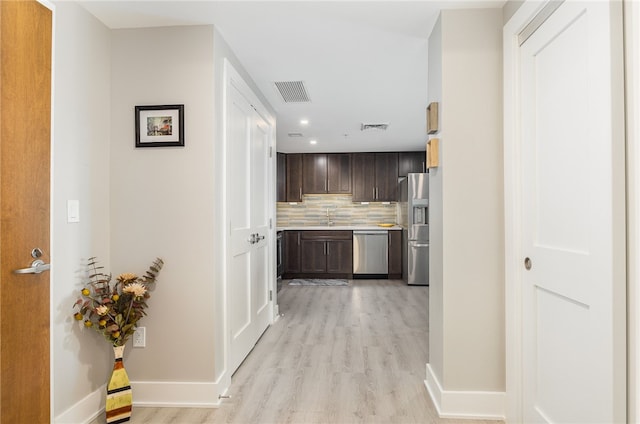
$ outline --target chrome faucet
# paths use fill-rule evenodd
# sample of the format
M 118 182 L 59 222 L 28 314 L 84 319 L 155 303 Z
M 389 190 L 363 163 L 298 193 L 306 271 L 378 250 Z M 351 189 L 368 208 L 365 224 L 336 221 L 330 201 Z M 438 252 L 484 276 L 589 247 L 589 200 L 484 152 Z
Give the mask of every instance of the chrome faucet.
M 327 208 L 326 210 L 327 226 L 331 226 L 335 223 L 332 221 L 331 222 L 330 212 L 330 208 Z

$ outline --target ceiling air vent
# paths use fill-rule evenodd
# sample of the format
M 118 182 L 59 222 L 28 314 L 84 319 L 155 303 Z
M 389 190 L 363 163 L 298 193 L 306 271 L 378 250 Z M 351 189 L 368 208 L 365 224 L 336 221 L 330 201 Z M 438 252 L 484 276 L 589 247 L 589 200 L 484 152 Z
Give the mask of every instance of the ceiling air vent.
M 287 136 L 292 137 L 303 137 L 303 134 L 302 133 L 298 133 L 292 132 L 287 134 L 289 135 Z
M 369 130 L 370 129 L 383 130 L 383 131 L 387 129 L 389 125 L 388 123 L 384 123 L 370 124 L 361 123 L 361 131 Z
M 303 82 L 303 81 L 286 81 L 282 82 L 274 82 L 277 89 L 286 103 L 295 102 L 311 102 Z

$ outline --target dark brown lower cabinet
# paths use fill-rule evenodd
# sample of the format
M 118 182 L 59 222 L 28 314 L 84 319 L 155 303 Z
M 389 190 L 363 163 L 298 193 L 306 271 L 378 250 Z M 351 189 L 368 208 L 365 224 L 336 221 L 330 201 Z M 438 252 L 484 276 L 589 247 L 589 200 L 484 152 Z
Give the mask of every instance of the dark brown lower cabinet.
M 402 279 L 402 231 L 396 230 L 388 231 L 388 279 Z
M 285 231 L 285 263 L 284 278 L 352 278 L 353 273 L 352 246 L 352 232 L 339 230 L 317 231 Z M 288 247 L 287 243 L 294 243 L 298 250 Z M 290 261 L 288 255 L 294 256 Z M 299 268 L 290 265 L 295 263 Z
M 327 263 L 326 265 L 328 273 L 337 274 L 347 274 L 352 275 L 353 271 L 353 265 L 352 240 L 333 240 L 326 242 L 327 248 Z
M 302 240 L 301 245 L 301 273 L 322 273 L 326 272 L 326 241 L 310 240 Z
M 285 231 L 283 238 L 283 278 L 291 278 L 290 276 L 301 272 L 301 246 L 300 231 Z

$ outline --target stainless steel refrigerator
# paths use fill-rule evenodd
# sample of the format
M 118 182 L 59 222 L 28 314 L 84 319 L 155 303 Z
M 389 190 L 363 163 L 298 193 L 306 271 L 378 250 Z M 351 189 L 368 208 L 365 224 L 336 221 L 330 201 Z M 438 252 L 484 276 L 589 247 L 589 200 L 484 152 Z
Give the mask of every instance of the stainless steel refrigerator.
M 401 179 L 399 183 L 400 197 L 398 215 L 398 221 L 403 228 L 403 280 L 410 285 L 429 285 L 429 225 L 428 220 L 429 192 L 428 173 L 409 173 L 406 179 Z

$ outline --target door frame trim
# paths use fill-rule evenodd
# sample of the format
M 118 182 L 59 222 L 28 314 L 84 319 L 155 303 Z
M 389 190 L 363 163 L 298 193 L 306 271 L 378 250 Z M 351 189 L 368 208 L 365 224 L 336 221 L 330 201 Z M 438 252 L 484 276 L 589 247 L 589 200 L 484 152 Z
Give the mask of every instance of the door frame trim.
M 634 0 L 623 0 L 625 51 L 625 78 L 627 149 L 627 235 L 628 315 L 627 319 L 628 331 L 628 385 L 627 406 L 628 422 L 638 422 L 640 418 L 640 323 L 640 261 L 638 257 L 640 250 L 640 117 L 640 59 L 640 5 Z
M 50 173 L 49 177 L 50 183 L 49 188 L 50 192 L 49 207 L 49 253 L 50 257 L 55 257 L 55 252 L 53 251 L 54 241 L 54 206 L 55 202 L 54 179 L 54 161 L 55 107 L 55 79 L 56 57 L 56 7 L 54 3 L 48 0 L 35 0 L 40 4 L 51 11 L 51 79 L 50 100 L 51 104 L 50 123 Z M 49 332 L 50 336 L 49 341 L 49 397 L 50 407 L 49 409 L 50 421 L 53 422 L 55 417 L 55 396 L 54 383 L 56 376 L 54 365 L 54 333 L 56 305 L 53 304 L 54 294 L 54 283 L 56 275 L 54 265 L 49 272 Z
M 520 126 L 518 101 L 519 95 L 517 83 L 519 70 L 518 53 L 520 46 L 519 35 L 544 6 L 543 2 L 525 2 L 505 25 L 503 31 L 504 125 L 504 200 L 505 232 L 505 345 L 506 401 L 505 410 L 506 422 L 522 422 L 522 402 L 523 382 L 521 373 L 522 365 L 522 308 L 520 302 L 522 294 L 522 283 L 519 264 L 522 256 L 521 247 L 521 201 L 519 168 L 521 148 L 517 136 Z

